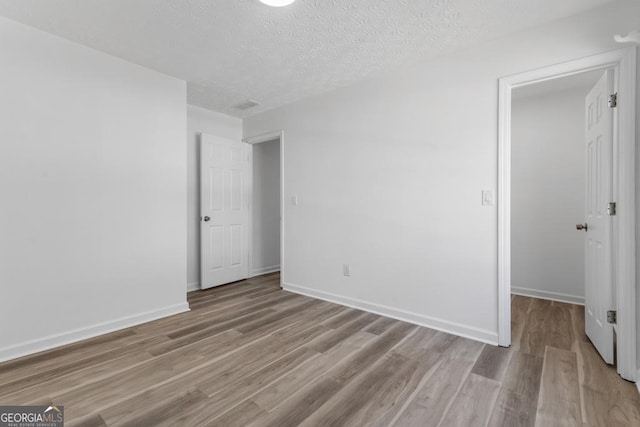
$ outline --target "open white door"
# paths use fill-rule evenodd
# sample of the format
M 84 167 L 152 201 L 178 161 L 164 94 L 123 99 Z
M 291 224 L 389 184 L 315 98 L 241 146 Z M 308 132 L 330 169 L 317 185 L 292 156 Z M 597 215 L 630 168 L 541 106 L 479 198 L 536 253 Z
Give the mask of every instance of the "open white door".
M 608 203 L 612 201 L 612 171 L 613 135 L 612 131 L 613 111 L 608 105 L 609 95 L 613 93 L 613 73 L 607 70 L 586 97 L 586 146 L 587 150 L 586 181 L 586 224 L 579 224 L 577 228 L 586 231 L 585 248 L 585 327 L 587 335 L 606 363 L 610 364 L 614 363 L 614 350 L 613 325 L 607 322 L 607 311 L 613 309 L 612 251 L 611 239 L 612 231 L 611 218 L 608 213 Z
M 247 177 L 248 165 L 248 144 L 212 135 L 202 134 L 201 141 L 201 288 L 205 289 L 248 278 L 248 181 Z

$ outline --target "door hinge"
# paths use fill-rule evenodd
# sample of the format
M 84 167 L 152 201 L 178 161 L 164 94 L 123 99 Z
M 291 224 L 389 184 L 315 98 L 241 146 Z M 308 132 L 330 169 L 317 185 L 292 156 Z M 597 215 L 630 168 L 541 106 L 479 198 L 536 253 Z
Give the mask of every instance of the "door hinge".
M 607 311 L 607 322 L 611 324 L 616 324 L 617 322 L 617 311 L 615 310 L 611 310 Z
M 617 93 L 614 93 L 609 96 L 608 104 L 609 108 L 616 108 L 617 106 Z
M 615 216 L 616 214 L 616 202 L 610 202 L 608 203 L 607 212 L 609 216 Z

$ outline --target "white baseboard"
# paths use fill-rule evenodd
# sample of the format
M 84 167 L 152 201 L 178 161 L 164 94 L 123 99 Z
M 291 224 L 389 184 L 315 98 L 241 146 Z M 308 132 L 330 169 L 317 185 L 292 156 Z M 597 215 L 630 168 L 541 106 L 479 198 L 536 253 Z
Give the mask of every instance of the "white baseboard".
M 498 341 L 498 334 L 495 332 L 444 320 L 411 312 L 361 300 L 312 289 L 289 283 L 283 283 L 283 290 L 304 295 L 315 298 L 362 310 L 414 324 L 493 345 L 497 345 Z
M 25 342 L 7 347 L 0 348 L 0 362 L 28 355 L 58 347 L 130 327 L 162 318 L 189 311 L 189 306 L 187 302 L 156 310 L 124 317 L 111 321 L 101 323 L 59 334 L 52 335 L 42 338 Z
M 580 305 L 584 305 L 584 297 L 577 296 L 553 292 L 525 288 L 515 287 L 511 286 L 511 292 L 512 294 L 556 301 L 560 302 Z
M 271 266 L 259 268 L 255 268 L 253 269 L 251 277 L 272 273 L 279 271 L 280 271 L 280 265 L 273 265 L 275 266 Z
M 187 292 L 191 292 L 193 291 L 200 290 L 200 282 L 198 281 L 194 281 L 196 282 L 189 282 L 187 285 Z

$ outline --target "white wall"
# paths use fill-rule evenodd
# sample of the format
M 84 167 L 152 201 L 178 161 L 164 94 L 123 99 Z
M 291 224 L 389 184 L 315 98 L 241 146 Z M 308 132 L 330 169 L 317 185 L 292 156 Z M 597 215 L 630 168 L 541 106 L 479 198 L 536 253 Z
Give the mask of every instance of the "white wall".
M 511 209 L 511 271 L 511 284 L 513 293 L 576 303 L 584 303 L 584 245 L 585 233 L 576 230 L 575 225 L 584 221 L 585 191 L 585 145 L 584 102 L 590 88 L 576 88 L 520 99 L 514 99 L 512 104 Z
M 200 283 L 200 179 L 199 175 L 200 155 L 200 142 L 199 133 L 207 133 L 239 141 L 242 137 L 242 123 L 241 119 L 194 106 L 188 104 L 187 111 L 187 282 L 188 290 L 199 289 Z
M 285 264 L 283 275 L 286 288 L 359 306 L 491 342 L 497 342 L 497 208 L 481 206 L 481 189 L 497 189 L 497 81 L 500 77 L 617 48 L 612 36 L 640 27 L 640 2 L 617 2 L 603 8 L 458 52 L 374 79 L 245 119 L 243 136 L 248 137 L 277 130 L 284 130 L 285 200 L 297 194 L 300 205 L 285 204 Z M 351 278 L 342 277 L 342 263 L 352 264 Z
M 0 17 L 0 196 L 0 360 L 6 359 L 189 309 L 185 299 L 186 202 L 186 83 L 10 21 Z
M 275 140 L 253 145 L 253 184 L 252 221 L 252 276 L 280 270 L 280 140 Z

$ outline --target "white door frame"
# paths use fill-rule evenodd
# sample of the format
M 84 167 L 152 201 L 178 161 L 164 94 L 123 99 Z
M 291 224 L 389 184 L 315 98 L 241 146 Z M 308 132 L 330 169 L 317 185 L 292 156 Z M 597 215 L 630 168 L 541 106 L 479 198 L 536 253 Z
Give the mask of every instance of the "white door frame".
M 275 140 L 279 140 L 280 144 L 280 281 L 281 287 L 284 282 L 285 272 L 285 243 L 284 236 L 285 212 L 284 208 L 285 194 L 284 167 L 284 130 L 279 130 L 241 139 L 242 141 L 251 145 Z M 253 186 L 253 153 L 251 152 L 249 164 L 250 182 L 249 190 L 250 206 L 249 210 L 251 218 L 249 231 L 249 267 L 251 275 L 253 271 Z
M 617 313 L 617 371 L 626 380 L 635 381 L 637 377 L 636 358 L 636 316 L 635 183 L 636 172 L 635 157 L 636 63 L 636 47 L 629 47 L 509 76 L 499 79 L 498 192 L 498 331 L 499 345 L 507 347 L 511 344 L 511 309 L 510 305 L 511 285 L 511 108 L 513 89 L 544 81 L 599 69 L 614 69 L 615 87 L 618 93 L 618 107 L 614 111 L 613 174 L 613 197 L 617 204 L 617 214 L 613 219 L 612 249 L 615 255 L 613 266 L 615 298 Z

